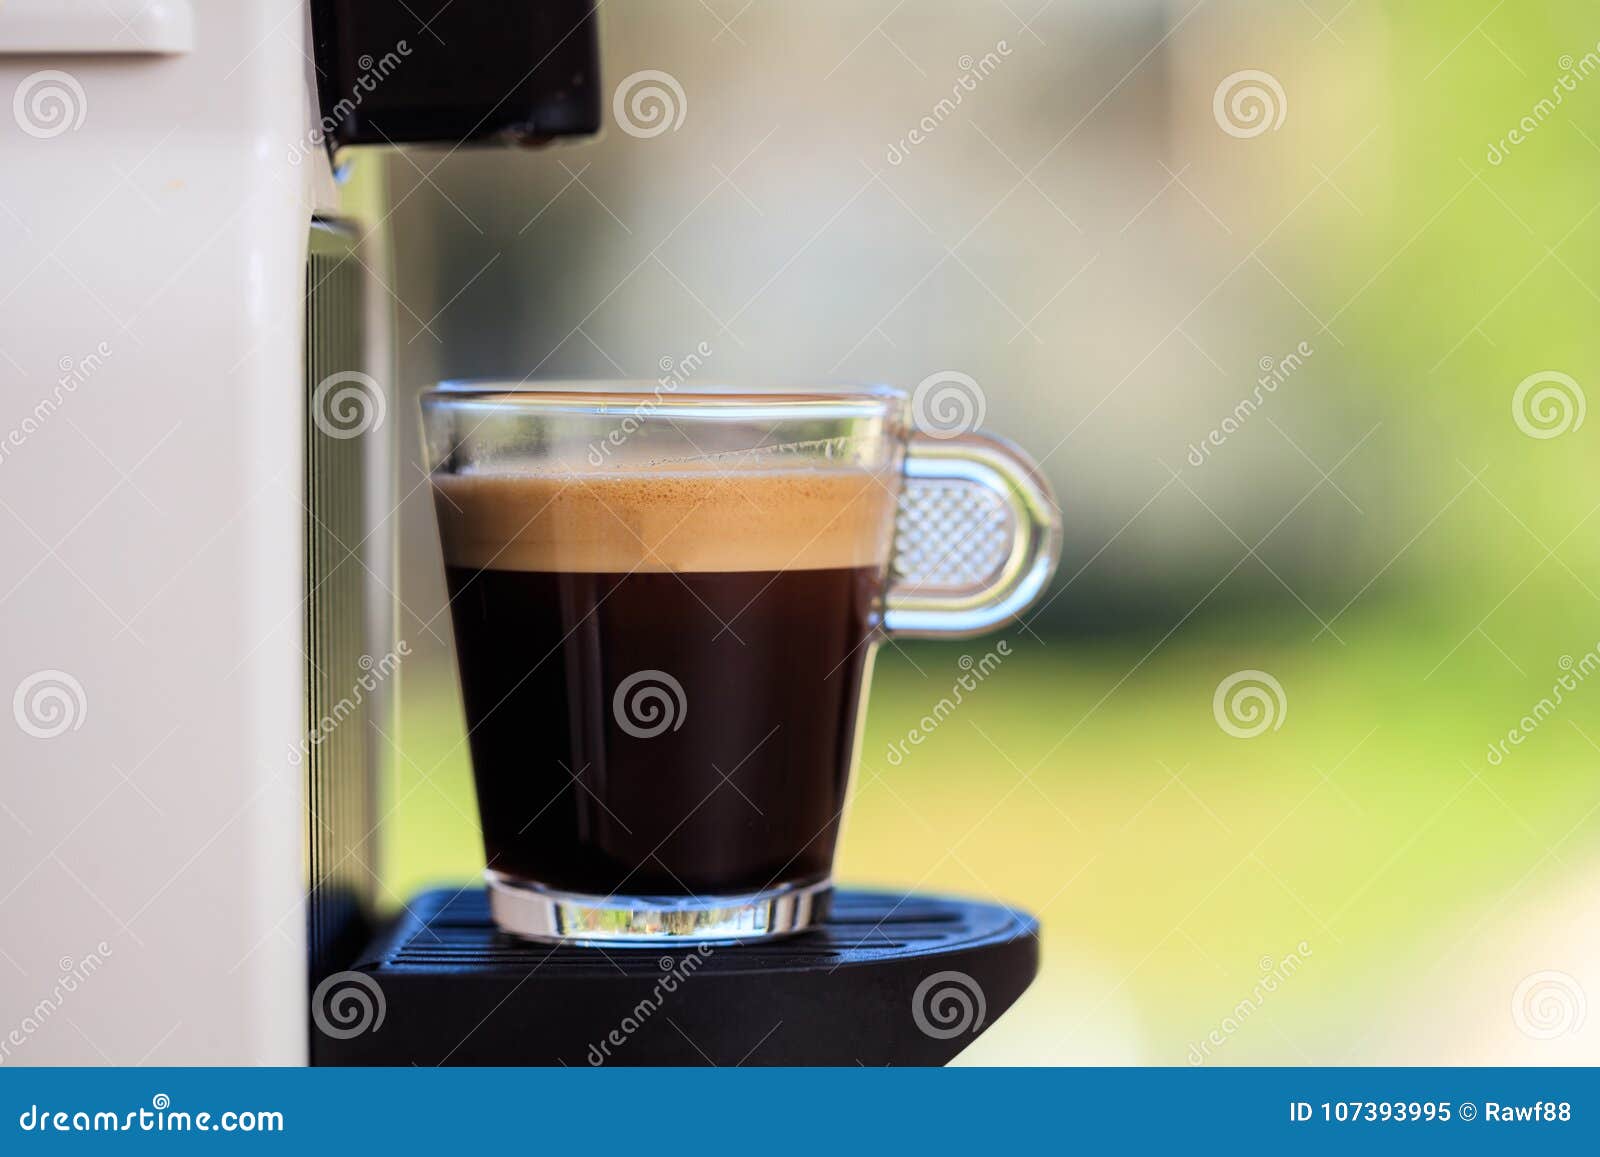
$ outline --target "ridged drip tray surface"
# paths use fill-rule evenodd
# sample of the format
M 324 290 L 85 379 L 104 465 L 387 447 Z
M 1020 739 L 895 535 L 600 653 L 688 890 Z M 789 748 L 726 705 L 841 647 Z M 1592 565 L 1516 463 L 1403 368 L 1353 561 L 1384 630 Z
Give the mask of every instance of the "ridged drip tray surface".
M 586 948 L 535 944 L 501 934 L 492 924 L 483 890 L 426 892 L 352 964 L 350 972 L 320 986 L 311 1029 L 313 1059 L 319 1064 L 943 1064 L 956 1055 L 1019 997 L 1037 972 L 1037 923 L 1030 917 L 999 905 L 919 895 L 841 891 L 824 926 L 787 939 L 695 948 Z M 338 995 L 365 991 L 368 1024 L 361 1026 L 362 1003 Z

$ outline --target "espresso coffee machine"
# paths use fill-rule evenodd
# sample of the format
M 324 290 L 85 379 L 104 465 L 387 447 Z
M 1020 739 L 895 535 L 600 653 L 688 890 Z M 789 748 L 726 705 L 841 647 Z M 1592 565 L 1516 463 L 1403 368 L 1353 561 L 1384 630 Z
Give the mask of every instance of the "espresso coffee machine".
M 1037 929 L 1030 918 L 994 905 L 846 890 L 825 929 L 770 943 L 646 952 L 532 945 L 495 933 L 480 890 L 430 892 L 385 919 L 377 863 L 396 655 L 392 514 L 396 497 L 395 398 L 389 335 L 388 206 L 342 171 L 351 146 L 527 146 L 600 132 L 609 97 L 598 68 L 600 17 L 584 0 L 4 0 L 0 15 L 0 297 L 0 687 L 13 705 L 0 739 L 0 1064 L 944 1063 L 1020 996 L 1037 968 Z

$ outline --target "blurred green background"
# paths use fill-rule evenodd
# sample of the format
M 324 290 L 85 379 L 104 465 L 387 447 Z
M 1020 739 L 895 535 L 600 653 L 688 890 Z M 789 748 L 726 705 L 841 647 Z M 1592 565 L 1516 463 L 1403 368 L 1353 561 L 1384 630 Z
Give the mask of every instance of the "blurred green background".
M 885 755 L 994 641 L 884 648 L 838 874 L 844 880 L 997 897 L 1041 917 L 1043 970 L 1031 992 L 963 1056 L 969 1063 L 1557 1063 L 1600 1060 L 1600 839 L 1600 679 L 1580 683 L 1500 761 L 1487 754 L 1600 640 L 1599 423 L 1549 410 L 1559 435 L 1512 408 L 1519 382 L 1554 370 L 1573 407 L 1595 383 L 1600 290 L 1600 14 L 1591 3 L 1146 3 L 654 5 L 616 0 L 601 10 L 607 84 L 643 68 L 670 71 L 688 94 L 683 128 L 648 140 L 610 129 L 603 140 L 520 156 L 414 153 L 388 160 L 405 385 L 456 375 L 646 377 L 705 338 L 716 350 L 707 371 L 727 380 L 884 380 L 908 387 L 941 368 L 971 373 L 985 388 L 988 422 L 1042 457 L 1065 508 L 1068 545 L 1048 606 L 1004 636 L 1014 654 L 899 767 Z M 482 867 L 430 513 L 419 491 L 403 511 L 404 709 L 385 829 L 389 902 Z M 1213 715 L 1218 684 L 1239 670 L 1267 671 L 1284 690 L 1274 729 L 1237 739 Z M 1255 136 L 1227 132 L 1213 104 L 1219 84 L 1245 68 L 1269 73 L 1282 90 L 1283 122 Z M 1004 61 L 898 163 L 887 151 L 1002 40 Z M 1192 452 L 1300 342 L 1314 352 L 1206 455 Z M 1258 981 L 1293 952 L 1301 967 L 1259 1001 Z M 1555 1013 L 1532 991 L 1555 973 Z

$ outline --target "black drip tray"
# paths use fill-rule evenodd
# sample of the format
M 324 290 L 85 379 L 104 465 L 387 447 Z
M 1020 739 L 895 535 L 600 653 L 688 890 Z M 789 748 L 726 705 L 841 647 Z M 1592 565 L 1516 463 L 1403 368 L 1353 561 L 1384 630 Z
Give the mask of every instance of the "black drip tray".
M 697 948 L 582 948 L 525 943 L 495 930 L 483 890 L 425 892 L 351 967 L 318 987 L 311 1032 L 313 1062 L 326 1065 L 854 1065 L 934 1065 L 947 1063 L 1016 1001 L 1038 971 L 1037 921 L 1003 906 L 919 895 L 841 891 L 824 926 L 786 939 Z

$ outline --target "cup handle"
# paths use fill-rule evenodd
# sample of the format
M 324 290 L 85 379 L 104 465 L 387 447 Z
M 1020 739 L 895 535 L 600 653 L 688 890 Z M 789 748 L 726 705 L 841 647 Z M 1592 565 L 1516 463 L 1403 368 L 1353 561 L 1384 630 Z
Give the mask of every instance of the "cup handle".
M 882 623 L 888 634 L 901 637 L 960 638 L 984 633 L 1012 620 L 1033 604 L 1049 583 L 1059 559 L 1062 531 L 1060 512 L 1050 488 L 1033 460 L 1013 443 L 982 431 L 942 436 L 916 436 L 908 443 L 896 527 L 895 549 Z

